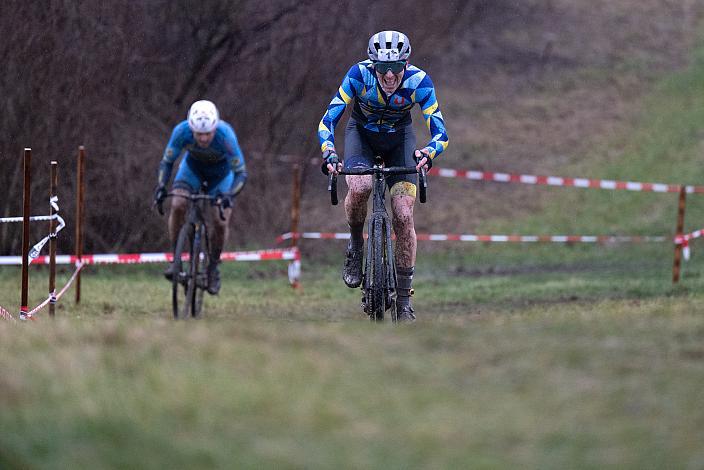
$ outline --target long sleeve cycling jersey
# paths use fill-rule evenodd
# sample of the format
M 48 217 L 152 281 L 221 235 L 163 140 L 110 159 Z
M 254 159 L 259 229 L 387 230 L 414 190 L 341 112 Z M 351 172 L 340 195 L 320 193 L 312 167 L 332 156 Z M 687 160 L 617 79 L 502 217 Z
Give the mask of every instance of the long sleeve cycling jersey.
M 388 97 L 379 84 L 371 60 L 366 60 L 353 65 L 344 78 L 335 96 L 330 103 L 319 125 L 318 135 L 322 151 L 334 150 L 334 136 L 335 128 L 348 105 L 354 101 L 352 113 L 352 117 L 363 125 L 366 129 L 377 132 L 395 132 L 398 128 L 411 124 L 410 112 L 415 103 L 419 104 L 431 137 L 426 147 L 431 159 L 440 154 L 448 145 L 448 137 L 431 78 L 427 73 L 415 66 L 408 65 L 398 89 Z
M 186 151 L 183 161 L 204 178 L 218 180 L 227 175 L 229 171 L 233 171 L 235 177 L 231 189 L 233 195 L 237 194 L 243 187 L 247 177 L 246 164 L 235 133 L 232 127 L 224 121 L 219 122 L 212 142 L 206 149 L 198 146 L 186 119 L 176 126 L 166 147 L 159 167 L 158 180 L 159 185 L 166 186 L 169 180 L 174 163 L 182 152 Z

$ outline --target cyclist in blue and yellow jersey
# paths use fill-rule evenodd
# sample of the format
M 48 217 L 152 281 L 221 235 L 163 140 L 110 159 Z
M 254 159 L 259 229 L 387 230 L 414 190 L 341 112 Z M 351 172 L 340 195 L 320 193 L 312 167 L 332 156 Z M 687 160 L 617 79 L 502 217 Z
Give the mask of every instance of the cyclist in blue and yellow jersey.
M 212 217 L 214 226 L 210 236 L 211 253 L 208 274 L 208 293 L 217 294 L 220 288 L 220 277 L 218 267 L 222 250 L 228 236 L 228 225 L 234 197 L 244 188 L 247 177 L 245 161 L 233 128 L 227 123 L 219 119 L 219 112 L 211 101 L 201 100 L 192 104 L 186 120 L 179 123 L 174 129 L 165 150 L 159 167 L 157 187 L 154 198 L 156 203 L 161 205 L 167 196 L 166 187 L 169 181 L 173 165 L 184 150 L 185 152 L 173 182 L 173 193 L 179 194 L 197 193 L 200 189 L 202 182 L 207 182 L 209 195 L 220 197 L 225 217 L 224 221 L 217 216 Z M 168 225 L 172 243 L 176 243 L 178 232 L 184 221 L 188 201 L 184 198 L 174 197 L 172 202 Z M 164 274 L 169 280 L 174 275 L 170 264 Z
M 330 103 L 319 125 L 318 134 L 323 154 L 323 171 L 337 173 L 344 166 L 334 147 L 335 127 L 348 105 L 352 107 L 351 117 L 345 129 L 344 168 L 371 167 L 377 155 L 382 157 L 386 166 L 415 166 L 430 169 L 433 161 L 448 145 L 448 138 L 430 75 L 407 62 L 412 49 L 407 35 L 396 31 L 383 31 L 371 36 L 368 45 L 368 59 L 353 65 L 345 76 L 337 93 Z M 392 224 L 397 238 L 395 253 L 398 283 L 397 290 L 397 313 L 399 321 L 415 321 L 415 315 L 411 303 L 412 286 L 417 244 L 413 218 L 413 210 L 416 192 L 416 175 L 400 175 L 387 178 L 392 203 Z M 367 201 L 372 189 L 372 176 L 346 176 L 349 189 L 345 201 L 345 210 L 351 234 L 343 271 L 343 279 L 348 287 L 358 287 L 362 280 L 363 230 L 367 209 Z M 415 103 L 419 104 L 431 136 L 430 141 L 423 148 L 417 148 L 410 112 Z

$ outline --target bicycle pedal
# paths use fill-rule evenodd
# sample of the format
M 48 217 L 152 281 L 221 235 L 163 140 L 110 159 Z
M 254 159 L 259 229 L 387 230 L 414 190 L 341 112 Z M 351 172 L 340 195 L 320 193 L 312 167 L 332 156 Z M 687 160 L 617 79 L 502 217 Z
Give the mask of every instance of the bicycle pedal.
M 369 315 L 369 310 L 368 303 L 366 302 L 364 297 L 363 297 L 360 303 L 360 306 L 364 313 L 368 315 Z

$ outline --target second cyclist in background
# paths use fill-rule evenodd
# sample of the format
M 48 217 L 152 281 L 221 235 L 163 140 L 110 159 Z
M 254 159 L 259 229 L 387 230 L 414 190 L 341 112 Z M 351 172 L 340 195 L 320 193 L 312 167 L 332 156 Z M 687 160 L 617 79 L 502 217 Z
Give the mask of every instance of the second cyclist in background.
M 344 168 L 372 167 L 375 155 L 381 156 L 386 166 L 415 166 L 430 169 L 433 161 L 448 145 L 448 138 L 430 75 L 408 62 L 412 47 L 406 34 L 395 31 L 382 31 L 372 36 L 368 43 L 368 59 L 353 65 L 346 74 L 337 93 L 330 103 L 319 125 L 318 134 L 324 161 L 323 170 L 337 173 L 343 166 L 334 146 L 335 128 L 348 105 L 352 105 L 352 114 L 345 129 Z M 415 267 L 417 243 L 413 215 L 416 187 L 414 175 L 397 175 L 387 179 L 392 201 L 392 225 L 397 238 L 395 249 L 397 277 L 397 313 L 399 321 L 415 321 L 415 315 L 411 304 L 412 282 Z M 367 209 L 367 201 L 372 188 L 372 176 L 346 176 L 349 189 L 345 201 L 345 209 L 351 236 L 343 271 L 343 279 L 348 287 L 358 287 L 362 281 L 363 232 Z M 432 139 L 423 147 L 418 150 L 409 112 L 417 102 L 420 106 Z
M 167 187 L 175 161 L 185 151 L 173 183 L 173 194 L 181 194 L 198 193 L 203 182 L 207 182 L 209 195 L 220 197 L 224 211 L 225 221 L 216 215 L 212 217 L 213 229 L 209 238 L 211 250 L 208 274 L 208 292 L 215 295 L 219 292 L 221 283 L 218 267 L 223 246 L 227 240 L 233 199 L 244 187 L 247 177 L 245 161 L 235 133 L 231 125 L 220 119 L 218 110 L 211 101 L 201 100 L 192 104 L 188 113 L 187 119 L 176 125 L 164 152 L 159 168 L 158 183 L 154 198 L 156 203 L 162 204 L 167 195 Z M 173 197 L 168 225 L 171 242 L 175 243 L 180 228 L 183 223 L 187 206 L 187 198 Z M 171 264 L 164 273 L 168 280 L 174 275 Z

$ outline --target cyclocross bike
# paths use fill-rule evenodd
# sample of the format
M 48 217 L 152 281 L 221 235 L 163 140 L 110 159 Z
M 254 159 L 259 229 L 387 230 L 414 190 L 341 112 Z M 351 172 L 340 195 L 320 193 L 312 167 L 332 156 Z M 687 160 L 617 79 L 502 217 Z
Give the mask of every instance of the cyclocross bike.
M 392 175 L 419 173 L 419 199 L 421 203 L 426 203 L 427 187 L 426 171 L 423 167 L 420 172 L 414 167 L 384 167 L 380 157 L 376 157 L 374 166 L 367 168 L 355 168 L 340 170 L 339 175 L 373 175 L 373 210 L 368 222 L 368 240 L 364 266 L 362 287 L 362 308 L 372 321 L 383 321 L 386 309 L 391 309 L 392 322 L 396 321 L 396 294 L 397 279 L 391 233 L 392 225 L 385 206 L 386 177 Z M 337 187 L 337 177 L 330 172 L 328 188 L 333 206 L 338 204 Z
M 221 220 L 225 220 L 222 197 L 207 195 L 207 186 L 203 185 L 199 194 L 188 194 L 168 193 L 166 197 L 180 197 L 188 199 L 188 207 L 185 221 L 179 232 L 173 255 L 172 298 L 173 315 L 175 319 L 198 318 L 202 315 L 202 308 L 204 293 L 208 286 L 209 247 L 208 228 L 204 214 L 208 203 L 217 206 Z M 160 206 L 159 213 L 164 214 Z M 183 288 L 183 297 L 179 292 Z

